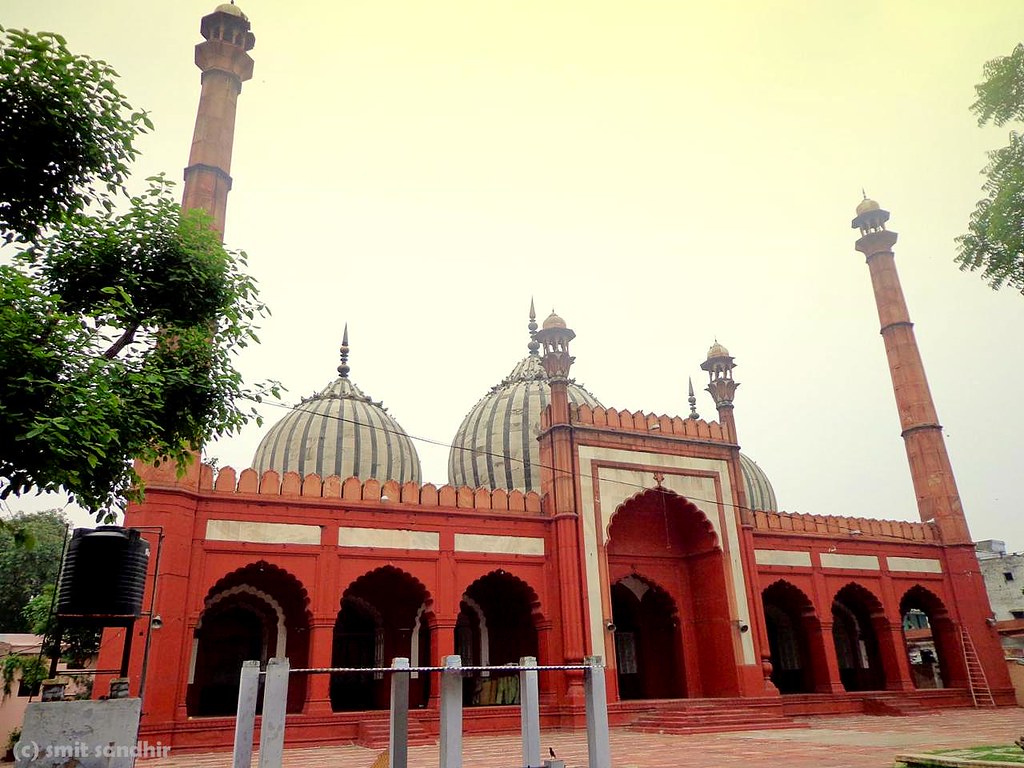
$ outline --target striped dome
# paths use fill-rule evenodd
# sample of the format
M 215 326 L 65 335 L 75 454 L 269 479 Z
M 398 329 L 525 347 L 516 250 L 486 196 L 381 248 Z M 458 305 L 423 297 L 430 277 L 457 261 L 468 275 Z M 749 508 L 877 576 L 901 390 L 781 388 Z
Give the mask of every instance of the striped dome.
M 312 472 L 322 476 L 357 477 L 363 480 L 371 479 L 420 482 L 421 476 L 418 456 L 410 438 L 380 403 L 375 402 L 348 379 L 347 329 L 339 377 L 321 392 L 305 399 L 271 428 L 258 446 L 252 465 L 259 472 L 273 469 L 280 473 L 295 472 L 302 476 Z
M 776 497 L 772 486 L 767 476 L 757 463 L 741 452 L 739 455 L 741 470 L 743 477 L 748 506 L 753 510 L 778 512 Z
M 516 365 L 512 372 L 477 403 L 465 417 L 453 441 L 449 459 L 449 483 L 455 486 L 481 487 L 540 491 L 540 450 L 537 438 L 540 431 L 540 418 L 550 399 L 550 386 L 536 350 L 531 342 L 531 353 Z M 571 404 L 602 407 L 596 398 L 582 387 L 570 381 L 567 389 Z

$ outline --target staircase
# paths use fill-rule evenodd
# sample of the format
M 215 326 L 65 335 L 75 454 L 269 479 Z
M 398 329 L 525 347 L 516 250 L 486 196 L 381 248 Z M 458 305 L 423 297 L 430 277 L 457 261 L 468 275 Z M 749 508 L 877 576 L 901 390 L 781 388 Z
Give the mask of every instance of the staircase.
M 359 722 L 355 744 L 373 749 L 387 749 L 389 745 L 390 729 L 389 719 L 385 718 L 364 719 Z M 418 721 L 410 718 L 408 724 L 408 744 L 412 746 L 430 744 L 435 743 L 435 738 L 428 733 Z
M 975 707 L 996 707 L 995 702 L 988 684 L 984 669 L 977 654 L 976 649 L 966 627 L 961 626 L 961 635 L 970 692 Z
M 933 711 L 922 704 L 921 699 L 915 695 L 907 695 L 911 692 L 887 693 L 883 692 L 864 695 L 862 700 L 864 713 L 869 715 L 882 716 L 903 716 L 925 714 Z
M 629 730 L 646 733 L 671 734 L 688 734 L 793 728 L 805 726 L 790 719 L 784 715 L 779 698 L 748 699 L 700 699 L 663 701 L 643 712 L 628 726 Z

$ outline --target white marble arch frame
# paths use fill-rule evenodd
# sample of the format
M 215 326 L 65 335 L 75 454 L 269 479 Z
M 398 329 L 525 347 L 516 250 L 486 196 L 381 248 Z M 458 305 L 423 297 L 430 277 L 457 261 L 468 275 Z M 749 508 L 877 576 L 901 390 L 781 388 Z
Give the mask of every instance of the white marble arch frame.
M 195 668 L 197 657 L 199 639 L 198 633 L 202 626 L 203 619 L 208 611 L 215 605 L 228 597 L 240 594 L 249 594 L 266 602 L 274 611 L 277 621 L 277 630 L 275 656 L 282 657 L 286 654 L 287 628 L 282 607 L 272 596 L 247 584 L 242 584 L 221 591 L 206 600 L 203 611 L 196 626 L 193 638 L 188 680 L 189 684 L 194 683 Z

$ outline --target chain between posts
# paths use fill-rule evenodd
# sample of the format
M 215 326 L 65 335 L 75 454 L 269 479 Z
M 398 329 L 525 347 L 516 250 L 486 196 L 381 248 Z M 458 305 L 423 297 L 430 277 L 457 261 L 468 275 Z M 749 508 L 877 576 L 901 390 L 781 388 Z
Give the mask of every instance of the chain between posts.
M 605 665 L 543 665 L 533 666 L 511 665 L 489 666 L 461 666 L 455 667 L 445 666 L 375 667 L 371 668 L 361 667 L 298 668 L 289 670 L 291 674 L 346 673 L 399 673 L 422 672 L 476 672 L 483 671 L 498 672 L 505 671 L 510 672 L 533 671 L 584 671 L 594 669 L 606 669 Z

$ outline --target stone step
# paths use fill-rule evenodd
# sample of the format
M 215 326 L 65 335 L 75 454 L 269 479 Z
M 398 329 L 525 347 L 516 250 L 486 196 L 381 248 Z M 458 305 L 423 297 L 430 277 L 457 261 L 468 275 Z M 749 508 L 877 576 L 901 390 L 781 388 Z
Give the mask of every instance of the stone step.
M 390 726 L 388 720 L 367 720 L 359 723 L 355 744 L 373 749 L 384 749 L 389 746 L 390 734 Z M 408 726 L 408 742 L 410 746 L 426 745 L 435 743 L 435 738 L 425 730 L 419 722 L 410 719 Z

